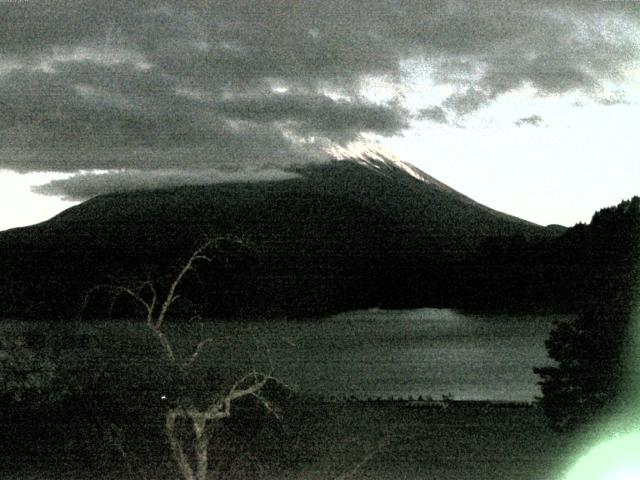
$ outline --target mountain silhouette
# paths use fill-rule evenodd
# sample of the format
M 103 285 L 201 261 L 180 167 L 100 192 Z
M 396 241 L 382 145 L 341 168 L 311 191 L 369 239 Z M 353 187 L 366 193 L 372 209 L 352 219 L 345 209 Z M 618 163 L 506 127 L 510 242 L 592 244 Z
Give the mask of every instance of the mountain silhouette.
M 357 155 L 340 155 L 333 161 L 290 168 L 296 178 L 257 182 L 229 183 L 100 195 L 69 209 L 42 224 L 0 232 L 0 264 L 5 274 L 0 282 L 2 310 L 14 317 L 70 318 L 76 315 L 88 290 L 94 285 L 134 278 L 160 279 L 186 258 L 204 236 L 222 235 L 246 238 L 248 247 L 218 255 L 212 265 L 202 267 L 183 287 L 191 300 L 188 307 L 208 316 L 234 317 L 311 316 L 358 308 L 456 305 L 465 278 L 463 263 L 486 239 L 514 237 L 541 238 L 558 235 L 558 228 L 548 229 L 483 206 L 412 166 L 372 148 Z M 97 308 L 96 315 L 109 314 Z

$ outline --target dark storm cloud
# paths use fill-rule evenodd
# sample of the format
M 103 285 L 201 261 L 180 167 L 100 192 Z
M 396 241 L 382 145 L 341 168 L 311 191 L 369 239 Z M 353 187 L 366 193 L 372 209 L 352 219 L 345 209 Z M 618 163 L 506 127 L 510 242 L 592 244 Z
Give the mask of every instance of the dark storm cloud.
M 422 120 L 430 120 L 437 123 L 448 123 L 446 112 L 440 107 L 436 106 L 428 108 L 418 110 L 417 119 Z
M 631 18 L 615 17 L 608 19 L 606 10 L 597 14 L 576 8 L 571 10 L 560 8 L 556 11 L 543 8 L 538 15 L 530 14 L 530 26 L 521 30 L 514 36 L 492 46 L 487 54 L 478 56 L 474 64 L 476 69 L 475 74 L 460 78 L 454 69 L 452 74 L 445 70 L 442 74 L 442 80 L 457 81 L 460 90 L 445 101 L 445 105 L 463 116 L 488 104 L 502 94 L 528 85 L 542 95 L 579 91 L 596 96 L 603 81 L 620 79 L 624 69 L 632 59 L 637 57 L 638 47 L 628 36 L 632 28 L 637 29 L 637 20 Z M 575 16 L 569 14 L 574 10 Z
M 602 105 L 608 106 L 617 105 L 627 105 L 630 103 L 625 97 L 623 93 L 619 92 L 615 92 L 609 96 L 605 96 L 598 99 L 598 103 Z
M 498 94 L 489 90 L 472 86 L 452 95 L 445 100 L 443 105 L 461 115 L 466 115 L 480 108 L 496 98 Z
M 72 64 L 53 72 L 19 70 L 7 74 L 1 79 L 0 102 L 11 107 L 5 127 L 0 130 L 0 143 L 2 147 L 2 165 L 17 170 L 59 170 L 128 168 L 207 168 L 213 166 L 232 168 L 262 164 L 302 161 L 320 153 L 312 151 L 306 153 L 296 147 L 276 123 L 249 118 L 233 122 L 233 116 L 226 117 L 220 106 L 194 99 L 180 91 L 176 82 L 157 71 L 82 62 Z M 355 131 L 357 126 L 362 124 L 362 118 L 356 116 L 350 124 L 350 116 L 367 113 L 354 109 L 341 113 L 339 104 L 333 110 L 334 116 Z M 378 127 L 386 118 L 389 122 L 384 128 L 391 129 L 397 114 L 385 115 L 385 109 L 381 107 L 374 111 L 372 127 Z M 298 112 L 302 118 L 305 112 Z
M 34 187 L 34 192 L 43 194 L 60 196 L 69 200 L 83 200 L 95 195 L 117 192 L 175 187 L 185 185 L 203 185 L 230 182 L 256 182 L 263 181 L 284 180 L 295 178 L 296 174 L 276 169 L 254 169 L 248 168 L 235 171 L 205 170 L 190 171 L 186 170 L 154 170 L 150 171 L 132 170 L 95 173 L 82 173 L 66 179 L 54 180 L 47 184 Z
M 515 121 L 514 124 L 518 126 L 519 127 L 525 125 L 539 126 L 542 122 L 543 121 L 542 117 L 536 114 L 530 116 L 521 118 Z
M 283 122 L 295 122 L 300 130 L 327 136 L 345 136 L 353 138 L 354 134 L 363 131 L 371 131 L 383 134 L 393 134 L 408 126 L 406 119 L 408 113 L 397 104 L 380 106 L 357 101 L 334 100 L 324 95 L 300 95 L 276 94 L 267 96 L 262 95 L 234 98 L 220 102 L 217 107 L 224 117 L 233 119 L 251 121 L 262 123 Z
M 271 2 L 219 1 L 172 4 L 155 2 L 98 2 L 44 1 L 0 3 L 0 168 L 23 170 L 137 169 L 141 172 L 162 169 L 228 169 L 281 167 L 290 163 L 322 159 L 327 145 L 355 140 L 365 131 L 385 135 L 400 134 L 412 117 L 398 100 L 383 104 L 366 101 L 361 88 L 371 77 L 382 77 L 390 83 L 404 81 L 406 60 L 427 63 L 435 82 L 452 86 L 455 92 L 440 105 L 424 109 L 416 116 L 437 121 L 450 120 L 443 112 L 463 117 L 483 107 L 505 93 L 526 86 L 542 95 L 579 91 L 608 103 L 602 91 L 603 81 L 619 79 L 629 62 L 637 58 L 638 12 L 627 2 L 573 1 L 382 1 L 376 2 L 327 0 L 320 2 Z

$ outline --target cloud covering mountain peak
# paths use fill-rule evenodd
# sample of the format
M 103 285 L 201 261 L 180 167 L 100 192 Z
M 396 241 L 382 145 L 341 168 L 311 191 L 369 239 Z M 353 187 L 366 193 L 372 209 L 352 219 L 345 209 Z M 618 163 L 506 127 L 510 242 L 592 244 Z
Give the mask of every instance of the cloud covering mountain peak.
M 375 2 L 330 0 L 321 2 L 203 2 L 180 4 L 149 2 L 6 2 L 0 4 L 0 168 L 22 171 L 130 170 L 149 173 L 187 170 L 196 172 L 283 169 L 292 164 L 327 160 L 326 149 L 335 144 L 346 145 L 364 138 L 399 135 L 421 116 L 443 123 L 457 121 L 524 85 L 540 96 L 577 91 L 600 99 L 608 82 L 621 78 L 638 59 L 638 12 L 627 2 L 573 1 L 510 2 L 506 1 L 463 2 L 452 0 L 398 2 L 393 0 Z M 408 62 L 429 67 L 431 81 L 451 90 L 443 101 L 415 111 L 403 92 Z M 390 93 L 388 98 L 375 98 L 366 89 L 371 78 L 385 82 Z M 73 182 L 93 182 L 86 173 Z

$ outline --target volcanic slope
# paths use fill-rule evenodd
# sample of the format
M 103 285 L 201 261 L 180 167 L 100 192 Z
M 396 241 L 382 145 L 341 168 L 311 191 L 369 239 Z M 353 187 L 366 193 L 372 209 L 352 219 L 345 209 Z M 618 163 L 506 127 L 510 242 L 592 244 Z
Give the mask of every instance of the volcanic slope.
M 238 252 L 234 245 L 209 266 L 201 268 L 184 287 L 189 292 L 193 308 L 208 316 L 310 316 L 358 308 L 434 306 L 455 305 L 456 268 L 462 259 L 486 238 L 517 235 L 544 236 L 551 234 L 545 228 L 483 206 L 410 165 L 373 150 L 361 154 L 324 163 L 291 168 L 297 177 L 286 180 L 189 186 L 170 189 L 107 194 L 93 198 L 35 226 L 10 230 L 0 234 L 0 263 L 4 272 L 2 310 L 15 317 L 40 316 L 67 318 L 76 314 L 92 285 L 134 278 L 159 278 L 185 258 L 206 235 L 233 235 L 247 240 L 247 247 Z

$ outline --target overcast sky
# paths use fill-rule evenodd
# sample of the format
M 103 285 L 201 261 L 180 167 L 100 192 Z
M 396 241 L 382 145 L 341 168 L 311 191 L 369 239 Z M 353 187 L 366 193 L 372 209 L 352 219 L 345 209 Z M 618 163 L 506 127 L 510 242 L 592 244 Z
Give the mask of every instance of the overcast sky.
M 594 210 L 640 193 L 640 163 L 637 158 L 640 111 L 640 2 L 607 0 L 549 1 L 269 1 L 187 2 L 79 2 L 25 0 L 0 2 L 0 229 L 40 221 L 77 202 L 97 194 L 117 190 L 193 183 L 288 177 L 287 167 L 293 163 L 326 161 L 328 147 L 356 142 L 374 142 L 482 203 L 541 224 L 587 222 Z

